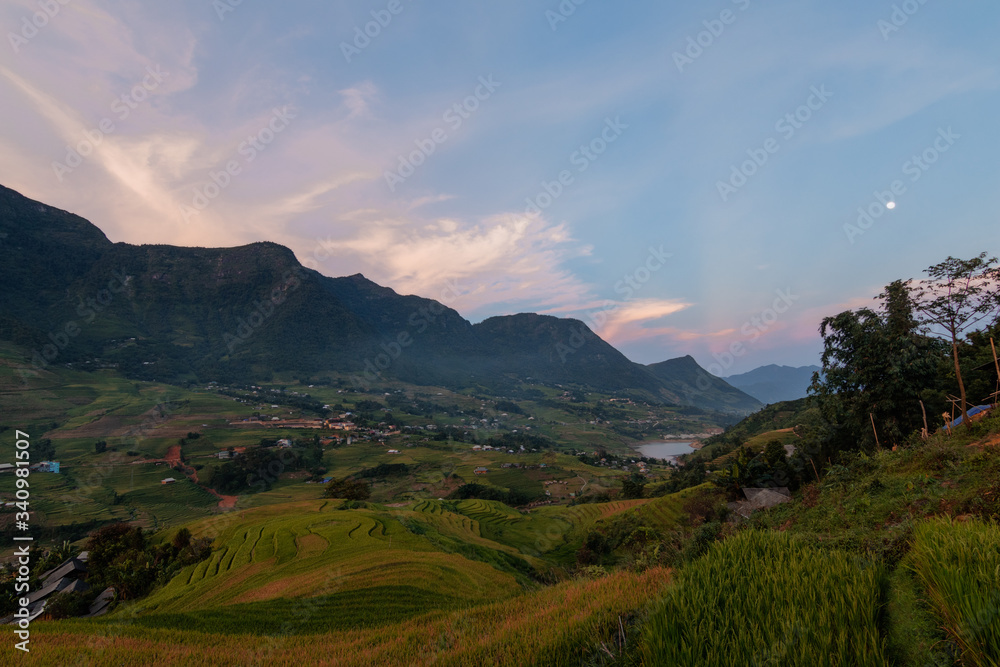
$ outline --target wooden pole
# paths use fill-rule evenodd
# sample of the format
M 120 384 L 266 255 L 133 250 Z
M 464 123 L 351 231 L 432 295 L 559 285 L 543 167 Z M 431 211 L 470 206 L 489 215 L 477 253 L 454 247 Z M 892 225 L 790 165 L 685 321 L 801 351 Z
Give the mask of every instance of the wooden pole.
M 926 409 L 922 400 L 918 400 L 921 406 L 923 418 L 924 428 L 923 435 L 923 439 L 927 439 L 929 436 L 929 429 L 927 421 Z
M 810 457 L 810 461 L 814 469 L 814 473 L 816 477 L 818 483 L 820 481 L 820 477 L 816 468 L 814 460 Z
M 993 338 L 991 336 L 991 347 L 998 376 L 997 385 L 997 391 L 1000 392 L 1000 360 L 999 362 Z
M 878 439 L 877 432 L 874 420 L 873 414 L 871 413 L 870 412 L 870 417 L 876 442 L 877 448 L 880 449 L 880 444 Z

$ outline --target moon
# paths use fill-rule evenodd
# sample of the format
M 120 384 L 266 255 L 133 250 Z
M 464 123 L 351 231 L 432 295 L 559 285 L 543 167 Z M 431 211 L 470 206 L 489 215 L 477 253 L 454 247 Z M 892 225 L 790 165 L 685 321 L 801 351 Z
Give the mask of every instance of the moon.
M 896 207 L 896 203 L 894 202 L 889 202 L 886 204 L 886 208 L 890 210 L 892 210 Z

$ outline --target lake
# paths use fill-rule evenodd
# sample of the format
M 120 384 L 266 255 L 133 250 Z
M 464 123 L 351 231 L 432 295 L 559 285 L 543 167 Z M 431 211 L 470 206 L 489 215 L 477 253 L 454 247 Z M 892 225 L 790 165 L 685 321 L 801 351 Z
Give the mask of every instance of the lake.
M 688 441 L 673 441 L 669 442 L 652 442 L 643 444 L 635 447 L 641 454 L 646 457 L 661 459 L 671 458 L 696 451 L 691 445 L 692 443 Z

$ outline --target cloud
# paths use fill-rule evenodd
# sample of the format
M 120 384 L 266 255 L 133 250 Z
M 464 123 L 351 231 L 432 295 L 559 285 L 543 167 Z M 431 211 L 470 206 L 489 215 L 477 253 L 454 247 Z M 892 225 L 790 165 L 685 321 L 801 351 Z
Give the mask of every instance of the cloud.
M 542 308 L 593 299 L 587 286 L 560 265 L 567 259 L 589 254 L 590 249 L 574 242 L 565 224 L 553 225 L 542 219 L 509 214 L 494 215 L 477 222 L 448 218 L 423 219 L 368 211 L 367 222 L 347 238 L 326 240 L 321 245 L 342 264 L 345 258 L 362 266 L 370 278 L 404 293 L 436 294 L 450 281 L 457 283 L 465 294 L 453 306 L 473 311 L 516 304 Z
M 365 81 L 353 87 L 337 91 L 344 97 L 344 104 L 349 111 L 348 120 L 359 116 L 366 116 L 370 115 L 369 103 L 378 97 L 378 90 L 374 83 L 370 81 Z
M 693 304 L 674 299 L 663 299 L 647 298 L 622 303 L 616 302 L 608 302 L 601 308 L 589 311 L 584 321 L 589 325 L 604 339 L 615 344 L 663 335 L 664 330 L 674 331 L 674 328 L 658 327 L 653 325 L 669 316 L 691 307 Z

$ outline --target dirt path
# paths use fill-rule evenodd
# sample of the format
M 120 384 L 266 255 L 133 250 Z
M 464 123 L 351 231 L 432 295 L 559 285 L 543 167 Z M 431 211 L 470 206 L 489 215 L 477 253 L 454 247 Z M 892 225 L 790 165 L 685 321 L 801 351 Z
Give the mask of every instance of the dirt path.
M 181 445 L 172 445 L 168 450 L 165 460 L 172 467 L 177 466 L 181 466 L 186 476 L 196 484 L 200 486 L 213 495 L 220 499 L 218 506 L 221 509 L 231 509 L 235 507 L 238 497 L 234 496 L 223 495 L 212 489 L 200 483 L 196 470 L 192 467 L 183 464 L 181 457 Z
M 169 446 L 165 459 L 170 466 L 182 465 L 181 454 L 181 445 L 174 445 L 170 447 Z

